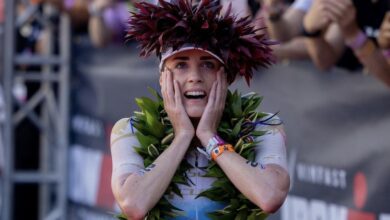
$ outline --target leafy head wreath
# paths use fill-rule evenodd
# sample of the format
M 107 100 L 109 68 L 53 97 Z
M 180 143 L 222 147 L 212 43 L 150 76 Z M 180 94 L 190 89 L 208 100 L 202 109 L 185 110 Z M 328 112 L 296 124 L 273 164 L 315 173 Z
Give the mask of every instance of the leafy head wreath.
M 250 17 L 239 18 L 231 13 L 231 4 L 223 15 L 221 12 L 222 7 L 217 0 L 202 0 L 196 5 L 192 4 L 192 0 L 173 0 L 169 2 L 160 0 L 158 5 L 145 2 L 136 3 L 136 11 L 132 13 L 129 22 L 129 27 L 126 38 L 129 40 L 135 40 L 140 43 L 141 51 L 141 56 L 147 57 L 154 52 L 161 60 L 162 64 L 167 57 L 167 53 L 171 53 L 189 45 L 195 48 L 207 51 L 219 58 L 222 62 L 228 75 L 228 80 L 230 84 L 235 80 L 237 73 L 244 77 L 249 86 L 254 71 L 260 66 L 265 68 L 275 61 L 270 46 L 275 43 L 271 41 L 263 34 L 256 34 L 257 31 L 264 28 L 257 29 L 252 26 Z

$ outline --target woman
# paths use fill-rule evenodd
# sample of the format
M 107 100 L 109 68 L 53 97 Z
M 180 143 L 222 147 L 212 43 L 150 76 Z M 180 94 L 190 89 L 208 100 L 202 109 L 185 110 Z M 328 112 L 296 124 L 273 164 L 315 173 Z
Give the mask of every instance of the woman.
M 249 81 L 252 75 L 252 68 L 269 65 L 271 57 L 268 41 L 261 36 L 257 36 L 248 19 L 236 20 L 227 9 L 226 15 L 219 15 L 221 8 L 216 1 L 203 1 L 193 7 L 188 0 L 179 0 L 172 3 L 160 1 L 158 6 L 146 3 L 137 4 L 139 11 L 133 14 L 130 24 L 129 37 L 141 43 L 142 55 L 148 55 L 154 51 L 160 58 L 161 106 L 147 99 L 138 99 L 137 102 L 143 112 L 135 112 L 135 118 L 119 120 L 114 126 L 111 136 L 111 149 L 113 160 L 112 188 L 116 199 L 125 217 L 132 219 L 143 219 L 147 214 L 149 218 L 201 219 L 218 218 L 262 219 L 265 213 L 273 213 L 279 208 L 285 199 L 289 188 L 289 177 L 286 166 L 286 152 L 282 128 L 277 117 L 250 111 L 261 101 L 253 95 L 243 97 L 230 93 L 227 88 L 239 72 Z M 261 134 L 260 130 L 266 130 L 265 134 L 253 141 L 254 137 Z M 222 208 L 224 212 L 215 212 Z M 182 210 L 176 213 L 175 208 Z

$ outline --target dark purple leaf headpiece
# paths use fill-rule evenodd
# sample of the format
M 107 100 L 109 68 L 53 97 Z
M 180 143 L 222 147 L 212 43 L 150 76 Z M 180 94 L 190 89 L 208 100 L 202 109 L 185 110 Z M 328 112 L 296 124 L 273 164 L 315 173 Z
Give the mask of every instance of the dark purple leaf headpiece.
M 248 17 L 238 19 L 237 17 L 231 14 L 231 5 L 227 10 L 225 14 L 221 14 L 221 7 L 217 0 L 201 0 L 199 4 L 193 5 L 191 0 L 174 0 L 167 2 L 163 0 L 159 0 L 159 5 L 144 2 L 136 3 L 137 12 L 133 12 L 129 22 L 130 26 L 127 35 L 127 39 L 139 41 L 141 48 L 141 56 L 148 56 L 154 52 L 159 58 L 164 51 L 171 49 L 176 50 L 180 49 L 184 45 L 191 44 L 210 51 L 220 57 L 224 62 L 228 77 L 229 83 L 233 82 L 238 73 L 245 78 L 249 86 L 253 73 L 259 66 L 266 67 L 270 65 L 273 61 L 272 51 L 269 46 L 274 44 L 263 35 L 256 34 L 257 29 L 252 26 L 250 18 Z

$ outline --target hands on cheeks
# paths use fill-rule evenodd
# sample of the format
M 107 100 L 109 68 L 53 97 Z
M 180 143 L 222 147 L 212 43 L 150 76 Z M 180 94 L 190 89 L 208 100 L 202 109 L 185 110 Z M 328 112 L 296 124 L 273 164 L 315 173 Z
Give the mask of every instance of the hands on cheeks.
M 179 84 L 176 80 L 173 80 L 173 73 L 166 66 L 162 73 L 161 78 L 161 91 L 164 101 L 164 108 L 166 111 L 174 129 L 175 136 L 183 135 L 193 137 L 195 133 L 194 127 L 184 107 L 183 102 L 181 98 L 181 92 Z
M 226 75 L 222 66 L 217 73 L 217 79 L 213 84 L 208 96 L 208 101 L 197 127 L 196 131 L 196 135 L 203 145 L 206 146 L 210 138 L 216 134 L 218 126 L 224 110 L 228 84 Z M 167 68 L 166 67 L 161 76 L 161 90 L 164 101 L 164 107 L 172 124 L 176 136 L 181 134 L 193 137 L 195 133 L 193 125 L 184 107 L 181 96 L 181 91 L 179 83 L 173 79 L 172 71 Z
M 204 110 L 196 130 L 196 135 L 201 142 L 203 146 L 206 146 L 210 138 L 214 136 L 217 132 L 217 129 L 223 113 L 225 106 L 227 91 L 228 84 L 227 80 L 227 76 L 224 70 L 224 67 L 221 67 L 217 73 L 217 80 L 214 82 L 208 97 L 208 102 Z

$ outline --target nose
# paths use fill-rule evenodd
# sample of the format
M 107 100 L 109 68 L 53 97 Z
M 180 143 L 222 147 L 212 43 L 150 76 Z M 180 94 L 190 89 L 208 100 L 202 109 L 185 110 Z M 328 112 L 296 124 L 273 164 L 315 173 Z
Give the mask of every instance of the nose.
M 201 73 L 198 68 L 192 68 L 188 76 L 188 82 L 195 83 L 203 82 L 203 78 Z

